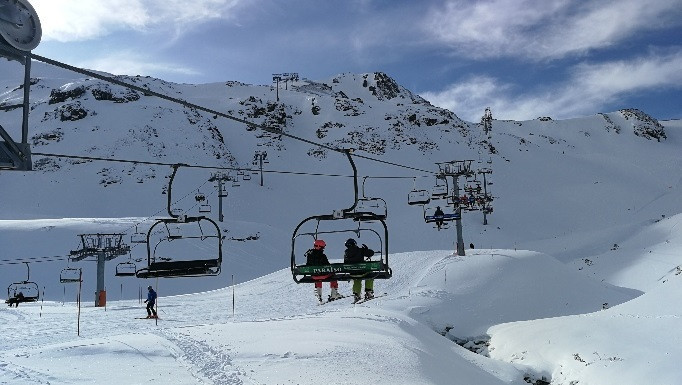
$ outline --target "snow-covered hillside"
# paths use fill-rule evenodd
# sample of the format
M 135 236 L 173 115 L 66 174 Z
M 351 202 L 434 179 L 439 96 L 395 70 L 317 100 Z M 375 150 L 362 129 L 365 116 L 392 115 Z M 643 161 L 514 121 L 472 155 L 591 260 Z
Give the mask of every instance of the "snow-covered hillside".
M 112 383 L 133 383 L 171 377 L 178 383 L 311 383 L 331 374 L 336 383 L 387 382 L 403 377 L 406 383 L 467 383 L 638 384 L 657 376 L 661 383 L 679 383 L 682 373 L 676 370 L 678 315 L 680 256 L 679 216 L 682 212 L 681 121 L 661 122 L 634 108 L 557 121 L 547 116 L 524 122 L 493 119 L 489 136 L 478 122 L 466 122 L 403 88 L 385 74 L 341 74 L 325 80 L 300 79 L 278 89 L 233 81 L 201 85 L 175 84 L 152 78 L 118 77 L 130 83 L 274 129 L 275 133 L 35 62 L 32 73 L 30 135 L 34 172 L 0 171 L 0 284 L 25 280 L 29 261 L 31 280 L 39 283 L 46 301 L 1 311 L 7 329 L 0 358 L 0 383 L 66 383 L 95 381 L 99 360 L 118 363 L 106 372 Z M 376 284 L 386 296 L 356 308 L 345 302 L 316 306 L 310 285 L 295 285 L 288 270 L 292 232 L 302 219 L 353 205 L 352 169 L 343 154 L 313 145 L 355 148 L 361 196 L 383 198 L 388 206 L 389 252 L 394 278 Z M 173 207 L 191 215 L 199 212 L 198 194 L 205 195 L 212 208 L 210 217 L 218 221 L 217 185 L 209 180 L 219 169 L 230 176 L 220 227 L 225 237 L 223 271 L 218 277 L 148 280 L 114 277 L 115 264 L 128 260 L 144 267 L 147 256 L 145 247 L 134 243 L 130 255 L 107 262 L 108 310 L 94 308 L 95 266 L 91 261 L 67 263 L 66 256 L 79 246 L 78 233 L 143 233 L 166 212 L 168 178 L 176 162 L 200 167 L 180 167 L 173 186 Z M 495 198 L 486 226 L 481 212 L 465 212 L 462 223 L 467 256 L 454 256 L 455 226 L 439 231 L 424 221 L 421 207 L 407 205 L 408 191 L 435 187 L 437 162 L 472 160 L 475 168 L 492 168 L 487 188 Z M 84 269 L 83 339 L 73 337 L 74 305 L 53 302 L 73 298 L 73 288 L 59 284 L 59 272 L 68 266 Z M 157 327 L 131 319 L 143 312 L 135 299 L 146 284 L 159 285 L 164 318 Z M 16 63 L 0 61 L 0 106 L 12 105 L 21 98 L 21 74 Z M 0 124 L 18 138 L 19 108 L 0 112 Z M 343 239 L 327 239 L 330 258 L 341 257 Z M 254 155 L 268 153 L 262 176 Z M 233 288 L 237 298 L 235 315 L 230 314 Z M 154 362 L 157 369 L 149 372 L 141 361 Z M 635 336 L 640 343 L 633 345 L 627 336 Z
M 211 292 L 160 298 L 159 305 L 161 320 L 134 320 L 145 313 L 138 301 L 115 301 L 106 309 L 87 306 L 81 316 L 81 338 L 76 338 L 77 310 L 74 303 L 45 302 L 42 306 L 28 305 L 0 312 L 0 317 L 8 328 L 2 339 L 0 380 L 10 383 L 87 383 L 142 383 L 164 379 L 164 383 L 260 384 L 329 382 L 342 384 L 377 383 L 443 384 L 448 383 L 523 384 L 523 377 L 538 379 L 547 374 L 544 366 L 539 369 L 516 362 L 510 364 L 476 355 L 472 351 L 499 353 L 506 346 L 490 344 L 485 334 L 488 327 L 503 322 L 562 316 L 590 312 L 608 314 L 619 307 L 602 312 L 603 302 L 615 305 L 637 296 L 638 292 L 618 288 L 586 278 L 548 256 L 529 251 L 477 250 L 464 257 L 453 256 L 450 251 L 394 253 L 394 279 L 377 283 L 377 289 L 389 294 L 355 307 L 348 297 L 319 307 L 313 300 L 312 287 L 292 284 L 288 270 L 281 270 L 250 282 Z M 608 350 L 588 343 L 582 345 L 582 351 L 594 349 L 610 355 Z M 635 359 L 643 359 L 634 348 L 625 350 Z M 672 363 L 673 358 L 658 354 L 656 358 Z M 341 292 L 350 295 L 350 287 L 342 283 Z M 642 369 L 642 375 L 652 374 L 653 369 Z M 160 282 L 159 290 L 164 291 L 165 282 Z

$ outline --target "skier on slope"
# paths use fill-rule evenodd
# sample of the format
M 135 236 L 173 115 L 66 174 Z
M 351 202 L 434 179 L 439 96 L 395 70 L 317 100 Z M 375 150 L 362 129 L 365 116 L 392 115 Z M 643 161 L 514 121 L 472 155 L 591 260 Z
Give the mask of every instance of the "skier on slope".
M 310 266 L 322 266 L 330 264 L 328 258 L 324 253 L 324 249 L 326 246 L 326 242 L 321 239 L 314 240 L 313 248 L 308 250 L 305 254 L 307 260 L 306 264 Z M 316 296 L 319 302 L 322 303 L 322 280 L 326 279 L 332 276 L 334 274 L 324 274 L 322 275 L 314 275 L 311 277 L 315 280 L 319 280 L 314 283 Z M 330 284 L 331 293 L 328 298 L 328 301 L 333 301 L 342 297 L 338 292 L 338 281 L 332 280 Z
M 155 304 L 157 297 L 157 293 L 153 290 L 152 285 L 148 286 L 148 290 L 147 299 L 143 302 L 147 303 L 146 308 L 148 315 L 146 318 L 158 318 L 157 313 L 155 308 Z
M 374 251 L 370 249 L 363 243 L 362 247 L 357 246 L 357 243 L 354 239 L 350 238 L 345 242 L 346 249 L 344 253 L 344 263 L 361 263 L 368 259 L 374 255 Z M 354 303 L 355 303 L 361 300 L 360 294 L 362 287 L 362 279 L 354 279 L 352 289 L 354 297 Z M 372 279 L 365 279 L 365 294 L 364 299 L 367 300 L 374 298 L 373 286 L 374 280 Z

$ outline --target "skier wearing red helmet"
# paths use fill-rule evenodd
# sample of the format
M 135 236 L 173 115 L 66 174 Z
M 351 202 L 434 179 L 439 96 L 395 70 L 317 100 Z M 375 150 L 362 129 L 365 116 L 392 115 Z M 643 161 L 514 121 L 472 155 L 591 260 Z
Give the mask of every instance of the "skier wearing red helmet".
M 324 253 L 324 249 L 326 246 L 326 242 L 321 239 L 314 240 L 313 248 L 307 251 L 305 255 L 307 259 L 307 265 L 316 266 L 330 265 L 328 258 Z M 322 275 L 314 275 L 312 279 L 319 279 L 320 281 L 315 282 L 315 294 L 319 302 L 322 303 L 322 280 L 329 278 L 332 274 L 326 274 Z M 343 297 L 338 292 L 338 281 L 335 280 L 330 282 L 331 293 L 328 298 L 329 302 Z

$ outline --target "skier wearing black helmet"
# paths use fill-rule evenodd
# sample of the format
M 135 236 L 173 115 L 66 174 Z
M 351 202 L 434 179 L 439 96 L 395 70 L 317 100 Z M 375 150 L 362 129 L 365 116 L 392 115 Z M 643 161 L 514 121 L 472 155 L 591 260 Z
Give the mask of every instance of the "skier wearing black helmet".
M 344 263 L 352 264 L 353 263 L 361 263 L 368 259 L 374 255 L 374 251 L 370 249 L 364 244 L 360 248 L 354 239 L 350 238 L 345 243 L 346 249 L 344 253 Z M 352 289 L 354 296 L 354 303 L 359 301 L 362 299 L 360 295 L 362 287 L 362 279 L 354 279 Z M 365 300 L 372 299 L 374 296 L 373 287 L 374 279 L 365 279 Z

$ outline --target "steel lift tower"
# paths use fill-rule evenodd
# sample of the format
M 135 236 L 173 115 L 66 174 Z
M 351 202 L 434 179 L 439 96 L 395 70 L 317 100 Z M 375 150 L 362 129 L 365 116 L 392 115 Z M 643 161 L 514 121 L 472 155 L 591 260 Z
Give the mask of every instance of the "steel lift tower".
M 38 15 L 30 4 L 25 0 L 0 0 L 0 56 L 18 62 L 24 66 L 23 99 L 22 103 L 7 105 L 0 105 L 0 110 L 8 111 L 18 108 L 22 108 L 21 141 L 17 143 L 8 132 L 0 124 L 0 170 L 28 171 L 32 170 L 32 165 L 28 140 L 28 117 L 30 109 L 29 97 L 31 81 L 30 74 L 31 64 L 30 53 L 40 42 L 42 31 Z
M 129 254 L 130 247 L 122 242 L 123 234 L 101 234 L 80 234 L 81 242 L 81 249 L 70 251 L 71 261 L 80 261 L 89 257 L 94 257 L 97 262 L 97 285 L 95 303 L 95 307 L 101 307 L 106 305 L 106 294 L 104 281 L 105 269 L 105 262 L 119 256 Z

